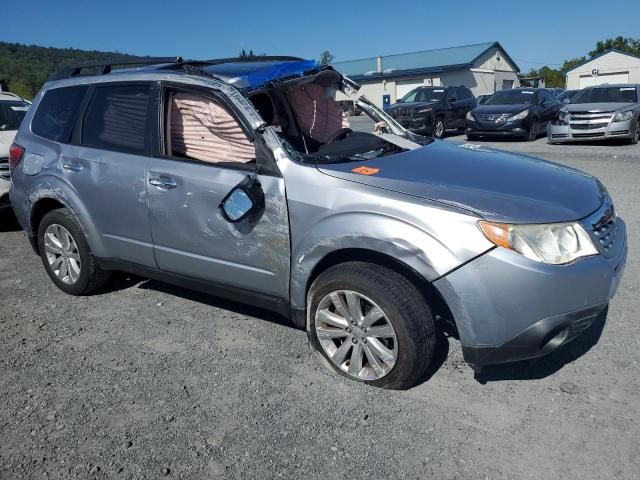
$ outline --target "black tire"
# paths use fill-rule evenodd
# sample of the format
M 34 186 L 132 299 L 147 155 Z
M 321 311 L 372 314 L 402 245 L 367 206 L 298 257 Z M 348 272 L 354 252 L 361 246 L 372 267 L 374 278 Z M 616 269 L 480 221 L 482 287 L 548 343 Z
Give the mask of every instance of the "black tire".
M 636 122 L 635 132 L 634 136 L 630 139 L 629 138 L 628 144 L 633 145 L 635 145 L 639 143 L 640 139 L 640 117 Z
M 443 138 L 446 131 L 446 124 L 445 119 L 441 116 L 437 116 L 434 121 L 434 122 L 432 130 L 432 136 L 439 139 Z
M 539 135 L 539 125 L 537 119 L 533 119 L 529 128 L 528 134 L 526 139 L 528 140 L 526 141 L 536 141 Z
M 56 286 L 66 293 L 72 295 L 85 295 L 102 287 L 108 282 L 112 272 L 103 270 L 99 267 L 90 249 L 82 228 L 74 214 L 65 208 L 50 211 L 43 216 L 38 228 L 38 245 L 41 258 L 46 271 Z M 80 260 L 80 274 L 77 280 L 72 284 L 64 283 L 54 272 L 47 259 L 44 237 L 47 228 L 55 223 L 68 231 L 76 245 Z
M 412 387 L 424 376 L 434 353 L 436 341 L 435 327 L 432 315 L 423 295 L 407 278 L 392 270 L 378 265 L 361 262 L 347 262 L 330 268 L 324 272 L 313 282 L 308 295 L 308 307 L 310 311 L 310 319 L 308 333 L 310 344 L 333 370 L 348 378 L 382 388 L 393 389 L 404 389 Z M 315 315 L 320 302 L 326 295 L 339 290 L 352 290 L 373 300 L 382 310 L 395 330 L 397 342 L 397 359 L 392 369 L 384 376 L 375 380 L 362 380 L 349 375 L 334 364 L 322 348 L 316 332 L 315 323 Z

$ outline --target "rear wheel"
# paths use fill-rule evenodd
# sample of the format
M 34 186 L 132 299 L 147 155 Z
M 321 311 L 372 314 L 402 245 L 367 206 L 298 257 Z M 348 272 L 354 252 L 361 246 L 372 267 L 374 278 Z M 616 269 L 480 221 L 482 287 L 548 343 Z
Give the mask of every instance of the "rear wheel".
M 435 349 L 435 328 L 430 310 L 422 295 L 411 282 L 396 272 L 381 266 L 359 262 L 349 262 L 332 267 L 320 275 L 314 282 L 309 291 L 310 324 L 308 332 L 310 343 L 336 372 L 349 378 L 383 388 L 402 389 L 411 387 L 424 375 Z
M 49 211 L 41 220 L 38 230 L 38 243 L 40 255 L 45 268 L 52 281 L 64 292 L 73 295 L 84 295 L 103 286 L 109 279 L 110 273 L 99 268 L 86 240 L 85 236 L 79 223 L 73 214 L 67 208 Z

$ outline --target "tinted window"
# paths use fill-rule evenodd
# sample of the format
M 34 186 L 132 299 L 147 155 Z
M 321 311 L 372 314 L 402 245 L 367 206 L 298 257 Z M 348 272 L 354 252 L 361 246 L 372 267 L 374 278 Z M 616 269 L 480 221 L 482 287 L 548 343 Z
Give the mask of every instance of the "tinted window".
M 27 103 L 19 101 L 0 101 L 0 131 L 10 131 L 18 129 L 29 107 Z
M 498 92 L 497 92 L 488 99 L 485 103 L 487 105 L 507 105 L 530 104 L 535 104 L 537 97 L 535 90 L 503 90 Z
M 588 88 L 581 91 L 573 98 L 572 103 L 580 104 L 581 103 L 633 103 L 637 102 L 636 87 L 614 87 L 604 88 L 601 87 L 597 88 Z
M 84 86 L 78 86 L 76 87 L 68 87 L 53 89 L 46 92 L 42 100 L 37 107 L 31 126 L 33 133 L 51 140 L 64 143 L 68 142 L 75 119 L 77 113 L 88 87 Z
M 471 91 L 467 88 L 461 87 L 463 88 L 459 88 L 459 100 L 467 100 L 473 98 L 473 95 Z
M 90 147 L 134 153 L 144 153 L 147 124 L 147 115 L 150 92 L 150 85 L 125 85 L 119 86 L 96 87 L 86 112 L 83 123 L 82 144 Z

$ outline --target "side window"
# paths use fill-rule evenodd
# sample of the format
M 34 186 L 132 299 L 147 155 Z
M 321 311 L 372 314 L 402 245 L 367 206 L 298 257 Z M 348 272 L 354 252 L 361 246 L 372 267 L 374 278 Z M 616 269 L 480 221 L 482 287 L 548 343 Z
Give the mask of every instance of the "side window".
M 74 122 L 80 106 L 88 88 L 87 86 L 75 86 L 73 87 L 65 87 L 48 90 L 39 104 L 32 120 L 31 127 L 32 133 L 53 141 L 65 143 L 69 141 Z
M 165 98 L 165 155 L 193 159 L 211 163 L 238 163 L 242 164 L 254 161 L 256 157 L 255 147 L 246 136 L 240 125 L 221 103 L 209 97 L 193 93 L 175 91 L 170 91 Z
M 456 102 L 461 100 L 459 90 L 461 89 L 455 88 L 450 88 L 447 94 L 447 98 L 451 101 L 456 101 Z
M 145 144 L 150 93 L 150 85 L 120 85 L 118 86 L 102 86 L 96 87 L 84 117 L 82 133 L 82 145 L 90 147 L 136 154 L 145 154 Z
M 465 87 L 460 89 L 461 93 L 461 99 L 468 100 L 472 99 L 473 98 L 473 94 L 470 89 L 469 89 Z

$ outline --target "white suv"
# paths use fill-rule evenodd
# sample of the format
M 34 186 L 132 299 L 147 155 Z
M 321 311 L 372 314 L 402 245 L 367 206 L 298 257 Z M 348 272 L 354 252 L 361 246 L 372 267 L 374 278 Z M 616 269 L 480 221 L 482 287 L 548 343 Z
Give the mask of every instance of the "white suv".
M 8 194 L 10 185 L 10 176 L 8 160 L 10 147 L 18 129 L 28 109 L 30 104 L 20 97 L 12 93 L 0 91 L 0 205 L 9 202 Z

